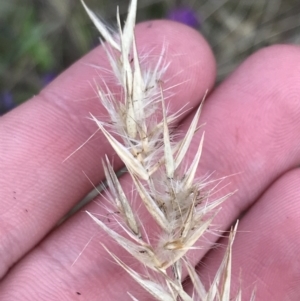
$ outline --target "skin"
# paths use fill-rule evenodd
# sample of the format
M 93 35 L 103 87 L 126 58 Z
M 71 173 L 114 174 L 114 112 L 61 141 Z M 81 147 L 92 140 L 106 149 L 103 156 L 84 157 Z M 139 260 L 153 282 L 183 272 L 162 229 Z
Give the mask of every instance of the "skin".
M 140 51 L 159 54 L 164 40 L 168 46 L 167 60 L 172 63 L 165 77 L 169 86 L 182 83 L 172 89 L 172 94 L 167 101 L 172 112 L 176 111 L 188 102 L 187 109 L 196 108 L 206 90 L 211 91 L 205 102 L 200 124 L 205 123 L 205 138 L 203 154 L 199 168 L 198 176 L 215 171 L 213 178 L 229 176 L 226 187 L 222 189 L 221 195 L 239 189 L 222 207 L 214 222 L 220 228 L 226 230 L 240 216 L 239 232 L 234 243 L 233 277 L 232 282 L 234 292 L 238 288 L 241 277 L 244 300 L 248 300 L 253 288 L 257 289 L 257 300 L 290 301 L 299 300 L 300 262 L 299 258 L 300 236 L 300 173 L 299 169 L 300 155 L 299 135 L 300 131 L 300 47 L 288 45 L 280 45 L 262 49 L 250 57 L 217 88 L 213 88 L 215 77 L 215 61 L 207 43 L 196 31 L 179 24 L 163 21 L 139 24 L 137 30 L 137 40 Z M 123 165 L 100 133 L 63 164 L 63 160 L 67 157 L 95 132 L 96 126 L 87 117 L 90 112 L 97 116 L 104 116 L 105 112 L 95 94 L 94 83 L 108 75 L 93 65 L 108 67 L 103 50 L 99 46 L 63 73 L 37 96 L 0 118 L 0 197 L 0 274 L 2 278 L 0 285 L 0 300 L 130 300 L 125 291 L 134 292 L 136 297 L 142 300 L 149 300 L 148 296 L 134 284 L 130 277 L 115 264 L 99 243 L 104 241 L 110 250 L 130 263 L 129 256 L 106 237 L 83 210 L 105 215 L 101 196 L 60 226 L 54 226 L 92 187 L 82 171 L 96 184 L 103 180 L 101 160 L 107 153 L 117 169 Z M 205 246 L 193 253 L 195 263 L 202 260 L 198 270 L 206 283 L 210 281 L 224 253 L 224 248 L 209 249 L 211 245 L 206 242 Z M 181 131 L 188 127 L 190 111 L 181 116 Z M 195 137 L 190 157 L 185 160 L 191 161 L 201 135 L 201 130 Z M 123 181 L 127 187 L 132 187 L 126 176 Z M 211 244 L 217 240 L 216 236 L 211 236 Z M 218 242 L 226 244 L 225 239 Z

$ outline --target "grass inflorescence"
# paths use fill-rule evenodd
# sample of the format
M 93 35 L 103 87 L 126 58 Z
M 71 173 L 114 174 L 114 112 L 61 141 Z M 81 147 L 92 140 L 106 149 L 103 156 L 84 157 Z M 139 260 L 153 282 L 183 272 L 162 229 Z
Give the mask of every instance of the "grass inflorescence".
M 206 234 L 221 205 L 231 194 L 215 200 L 209 199 L 212 192 L 208 182 L 196 178 L 196 172 L 201 156 L 204 139 L 204 132 L 201 138 L 196 153 L 189 166 L 182 166 L 195 132 L 199 130 L 198 126 L 202 105 L 198 108 L 184 138 L 177 142 L 171 128 L 179 113 L 168 115 L 164 97 L 164 83 L 163 78 L 168 65 L 164 58 L 165 54 L 165 47 L 163 47 L 156 63 L 151 66 L 142 64 L 137 48 L 134 34 L 137 5 L 137 0 L 132 0 L 129 7 L 127 19 L 123 27 L 117 12 L 118 33 L 112 33 L 82 1 L 84 8 L 106 42 L 102 44 L 119 87 L 121 88 L 121 97 L 111 92 L 105 83 L 97 89 L 99 97 L 109 116 L 108 120 L 102 121 L 91 114 L 91 118 L 97 125 L 125 165 L 133 183 L 139 202 L 141 202 L 156 225 L 157 233 L 150 232 L 143 224 L 143 218 L 134 207 L 132 198 L 127 195 L 108 158 L 102 162 L 108 186 L 106 196 L 117 215 L 112 215 L 118 225 L 113 229 L 88 211 L 89 216 L 99 225 L 106 234 L 129 253 L 137 261 L 149 271 L 147 278 L 125 263 L 103 244 L 103 246 L 115 261 L 141 286 L 157 300 L 166 301 L 185 300 L 230 301 L 232 246 L 237 229 L 237 224 L 230 232 L 228 245 L 222 262 L 209 288 L 207 290 L 198 275 L 194 266 L 187 255 L 198 240 Z M 191 296 L 183 289 L 182 281 L 188 275 L 194 287 L 194 291 Z M 132 287 L 128 293 L 132 300 L 137 300 Z M 241 301 L 241 293 L 239 291 L 234 300 Z M 159 110 L 162 116 L 157 118 Z

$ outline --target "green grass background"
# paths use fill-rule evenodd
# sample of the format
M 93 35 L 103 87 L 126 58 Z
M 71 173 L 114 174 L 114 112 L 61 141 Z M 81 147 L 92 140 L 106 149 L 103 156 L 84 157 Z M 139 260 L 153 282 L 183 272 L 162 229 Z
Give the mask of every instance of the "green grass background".
M 0 103 L 2 94 L 9 94 L 17 105 L 39 92 L 46 83 L 91 49 L 98 44 L 98 34 L 86 15 L 79 0 L 0 0 Z M 192 8 L 201 22 L 200 30 L 208 40 L 216 55 L 218 63 L 218 80 L 220 81 L 238 65 L 249 54 L 262 47 L 276 43 L 300 43 L 300 2 L 296 0 L 226 0 L 139 0 L 138 21 L 159 18 L 165 18 L 172 9 L 179 6 L 187 6 Z M 120 12 L 124 19 L 129 1 L 103 0 L 86 0 L 87 4 L 100 16 L 110 24 L 114 25 L 115 19 L 116 6 L 120 5 Z

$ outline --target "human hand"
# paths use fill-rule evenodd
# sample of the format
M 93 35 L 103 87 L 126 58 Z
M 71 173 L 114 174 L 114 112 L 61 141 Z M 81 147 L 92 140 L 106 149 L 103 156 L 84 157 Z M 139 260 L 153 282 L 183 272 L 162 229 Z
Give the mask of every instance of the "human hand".
M 62 162 L 97 129 L 88 118 L 90 112 L 97 116 L 106 114 L 93 90 L 94 80 L 101 82 L 107 75 L 105 71 L 107 64 L 103 50 L 99 47 L 85 57 L 60 76 L 37 96 L 0 118 L 0 164 L 1 168 L 0 191 L 0 232 L 1 272 L 0 300 L 127 300 L 126 291 L 136 291 L 141 295 L 140 289 L 121 268 L 114 264 L 99 242 L 105 236 L 82 210 L 61 226 L 55 227 L 58 221 L 92 188 L 82 171 L 87 174 L 92 183 L 99 183 L 103 178 L 101 159 L 105 154 L 114 159 L 116 168 L 121 168 L 121 163 L 113 153 L 109 145 L 100 133 L 63 164 Z M 238 289 L 240 272 L 245 301 L 256 285 L 257 291 L 257 300 L 299 300 L 300 292 L 297 284 L 300 274 L 298 255 L 298 233 L 300 229 L 298 203 L 300 145 L 298 139 L 300 127 L 300 103 L 299 99 L 300 49 L 294 46 L 275 46 L 260 51 L 251 57 L 221 85 L 211 92 L 206 100 L 200 122 L 206 122 L 204 148 L 198 175 L 215 171 L 214 179 L 235 174 L 230 179 L 231 184 L 222 189 L 222 194 L 238 189 L 237 193 L 225 202 L 222 209 L 213 222 L 225 230 L 245 211 L 240 223 L 233 251 L 233 288 Z M 188 108 L 196 108 L 206 90 L 213 87 L 215 72 L 214 59 L 206 43 L 195 31 L 178 24 L 160 21 L 141 24 L 137 28 L 138 43 L 143 51 L 159 54 L 161 45 L 165 40 L 168 46 L 167 57 L 171 64 L 166 76 L 169 86 L 182 83 L 172 89 L 172 96 L 168 100 L 171 112 L 175 112 L 188 102 Z M 210 251 L 205 257 L 198 271 L 207 281 L 211 280 L 224 251 L 220 248 Z M 102 208 L 93 201 L 84 210 L 105 214 Z M 124 257 L 124 253 L 108 240 L 104 243 L 117 254 Z M 189 124 L 188 112 L 181 116 L 181 131 Z M 209 249 L 197 250 L 195 262 L 199 261 Z M 194 150 L 201 136 L 200 132 L 195 135 Z M 101 196 L 96 201 L 101 204 Z

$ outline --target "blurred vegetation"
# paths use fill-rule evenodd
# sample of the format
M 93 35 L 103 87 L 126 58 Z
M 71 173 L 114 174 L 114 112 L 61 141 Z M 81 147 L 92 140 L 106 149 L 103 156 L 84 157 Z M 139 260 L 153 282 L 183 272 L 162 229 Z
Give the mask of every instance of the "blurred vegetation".
M 98 44 L 98 34 L 85 13 L 79 0 L 2 0 L 0 7 L 0 114 L 29 98 L 35 94 L 58 74 L 83 55 Z M 218 63 L 218 79 L 221 80 L 239 64 L 249 54 L 264 46 L 281 42 L 300 43 L 300 2 L 296 0 L 185 0 L 140 0 L 139 4 L 138 21 L 157 18 L 165 18 L 176 8 L 191 8 L 200 23 L 199 29 L 209 41 L 216 55 Z M 125 17 L 129 1 L 105 0 L 86 0 L 87 4 L 109 24 L 114 25 L 115 19 L 116 5 L 120 6 L 121 18 Z

